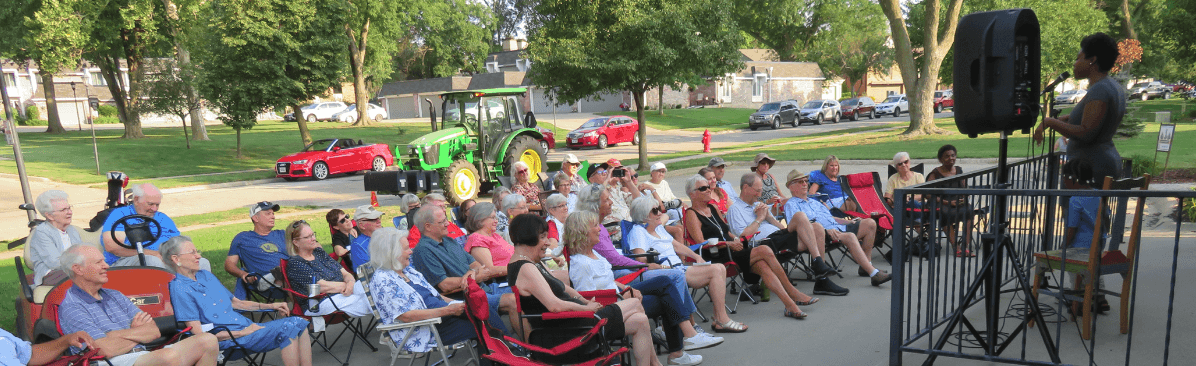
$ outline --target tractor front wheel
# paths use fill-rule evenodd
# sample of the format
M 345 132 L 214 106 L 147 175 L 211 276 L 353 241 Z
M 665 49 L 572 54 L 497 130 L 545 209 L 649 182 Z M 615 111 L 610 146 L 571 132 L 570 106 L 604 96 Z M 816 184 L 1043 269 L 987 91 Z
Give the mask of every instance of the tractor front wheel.
M 515 138 L 512 143 L 508 148 L 505 159 L 506 171 L 509 176 L 514 176 L 515 169 L 513 165 L 518 161 L 524 162 L 529 168 L 529 182 L 535 183 L 539 181 L 539 176 L 537 173 L 544 171 L 546 158 L 546 152 L 542 151 L 539 143 L 531 137 L 526 135 Z
M 465 160 L 456 160 L 443 172 L 442 181 L 448 187 L 444 187 L 448 201 L 455 206 L 466 200 L 476 198 L 480 190 L 480 183 L 478 171 L 474 165 Z

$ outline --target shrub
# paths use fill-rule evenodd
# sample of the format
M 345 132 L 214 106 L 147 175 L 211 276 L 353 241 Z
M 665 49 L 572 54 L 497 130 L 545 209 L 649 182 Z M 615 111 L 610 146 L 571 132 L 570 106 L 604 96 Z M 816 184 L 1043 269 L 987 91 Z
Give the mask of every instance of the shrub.
M 121 124 L 119 117 L 107 116 L 102 116 L 94 119 L 93 122 L 95 124 Z
M 1129 110 L 1118 127 L 1114 136 L 1124 138 L 1131 138 L 1136 136 L 1145 129 L 1145 119 L 1141 117 L 1137 113 L 1140 107 L 1135 107 L 1133 108 L 1128 108 Z
M 1157 162 L 1153 160 L 1151 156 L 1141 154 L 1137 154 L 1131 157 L 1132 161 L 1132 175 L 1136 177 L 1146 174 L 1150 174 L 1156 178 L 1161 167 Z
M 101 117 L 116 117 L 118 113 L 117 107 L 110 105 L 99 105 L 97 109 L 98 113 Z
M 1196 119 L 1196 109 L 1194 109 L 1188 112 L 1188 117 L 1194 119 Z
M 40 111 L 36 105 L 28 105 L 25 109 L 25 115 L 24 119 L 29 120 L 35 120 L 39 119 L 40 115 Z
M 48 121 L 39 119 L 22 119 L 24 120 L 20 122 L 20 125 L 25 126 L 46 126 L 48 125 Z
M 1181 220 L 1186 220 L 1190 222 L 1196 222 L 1196 199 L 1183 199 L 1181 207 Z M 1191 188 L 1191 190 L 1196 191 L 1196 188 Z

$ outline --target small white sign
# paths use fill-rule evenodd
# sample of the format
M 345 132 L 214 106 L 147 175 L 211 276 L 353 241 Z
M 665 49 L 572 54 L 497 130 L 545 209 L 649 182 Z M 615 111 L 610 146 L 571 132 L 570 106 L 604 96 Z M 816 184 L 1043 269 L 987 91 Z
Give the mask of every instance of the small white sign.
M 1160 129 L 1156 152 L 1169 152 L 1172 144 L 1172 140 L 1174 135 L 1175 129 L 1175 124 L 1161 124 Z

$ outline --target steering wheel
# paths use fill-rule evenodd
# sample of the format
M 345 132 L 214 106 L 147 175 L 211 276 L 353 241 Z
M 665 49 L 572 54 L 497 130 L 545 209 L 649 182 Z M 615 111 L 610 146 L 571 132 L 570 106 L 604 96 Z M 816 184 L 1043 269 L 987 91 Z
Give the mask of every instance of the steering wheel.
M 152 243 L 158 240 L 161 235 L 161 226 L 157 221 L 150 217 L 138 214 L 133 214 L 118 219 L 113 225 L 108 228 L 111 238 L 120 246 L 128 249 L 137 250 L 136 243 Z M 124 231 L 127 239 L 127 243 L 118 239 L 114 229 L 118 226 L 124 226 Z M 138 223 L 131 223 L 132 220 L 142 220 Z

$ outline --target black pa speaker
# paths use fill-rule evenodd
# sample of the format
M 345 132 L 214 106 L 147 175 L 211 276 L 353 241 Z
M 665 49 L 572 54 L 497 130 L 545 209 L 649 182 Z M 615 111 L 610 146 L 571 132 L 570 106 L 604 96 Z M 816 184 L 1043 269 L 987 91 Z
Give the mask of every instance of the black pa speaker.
M 1039 21 L 1031 9 L 1010 9 L 969 14 L 961 19 L 958 25 L 954 45 L 954 76 L 955 120 L 959 131 L 972 137 L 982 133 L 1021 130 L 1027 133 L 1035 125 L 1040 109 L 1037 98 L 1040 92 L 1041 66 L 1041 45 Z
M 366 172 L 364 179 L 364 190 L 396 194 L 404 194 L 410 191 L 412 186 L 409 171 L 383 171 L 381 172 Z

